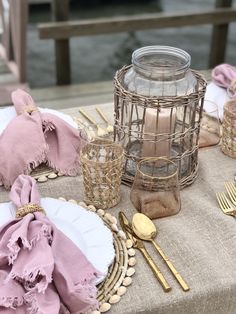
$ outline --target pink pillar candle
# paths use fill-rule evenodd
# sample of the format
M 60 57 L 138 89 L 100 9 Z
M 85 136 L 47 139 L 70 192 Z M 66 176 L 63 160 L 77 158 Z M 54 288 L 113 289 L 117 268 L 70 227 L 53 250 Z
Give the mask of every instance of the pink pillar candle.
M 170 157 L 170 152 L 171 146 L 170 140 L 165 139 L 163 138 L 169 135 L 173 132 L 176 118 L 176 110 L 167 108 L 161 108 L 159 112 L 155 109 L 149 107 L 146 111 L 144 125 L 144 139 L 142 153 L 142 157 L 162 157 L 160 156 Z

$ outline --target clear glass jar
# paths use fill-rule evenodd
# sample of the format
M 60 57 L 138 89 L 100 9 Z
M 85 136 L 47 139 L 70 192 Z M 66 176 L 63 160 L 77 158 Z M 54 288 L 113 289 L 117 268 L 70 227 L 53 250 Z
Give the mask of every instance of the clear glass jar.
M 135 50 L 132 55 L 132 66 L 126 74 L 124 78 L 124 84 L 126 89 L 137 94 L 147 96 L 180 96 L 187 95 L 195 91 L 195 89 L 197 82 L 196 78 L 190 70 L 191 56 L 183 50 L 174 47 L 164 46 L 148 46 Z
M 191 58 L 188 53 L 178 48 L 163 46 L 150 46 L 141 48 L 135 51 L 132 56 L 132 65 L 124 67 L 117 72 L 114 81 L 115 88 L 114 97 L 115 119 L 115 126 L 114 139 L 124 148 L 125 154 L 125 160 L 124 173 L 123 177 L 125 182 L 133 182 L 134 177 L 137 170 L 137 163 L 142 159 L 148 157 L 163 157 L 171 160 L 178 165 L 180 182 L 182 187 L 192 183 L 197 174 L 198 168 L 198 144 L 203 102 L 206 86 L 206 82 L 200 74 L 194 71 L 190 70 L 190 64 Z

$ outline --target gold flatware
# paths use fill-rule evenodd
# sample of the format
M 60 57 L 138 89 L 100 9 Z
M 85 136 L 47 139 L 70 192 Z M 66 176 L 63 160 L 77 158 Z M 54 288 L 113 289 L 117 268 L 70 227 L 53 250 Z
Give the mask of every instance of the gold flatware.
M 231 201 L 235 206 L 236 204 L 236 188 L 232 182 L 225 182 L 224 184 L 227 192 Z
M 112 133 L 114 129 L 113 125 L 110 124 L 109 121 L 105 115 L 99 107 L 97 107 L 95 108 L 98 113 L 99 113 L 102 118 L 107 124 L 107 129 L 108 133 Z
M 85 131 L 87 135 L 89 140 L 93 140 L 96 136 L 96 135 L 92 127 L 85 121 L 84 121 L 77 117 L 74 118 L 75 121 L 79 126 L 81 128 Z
M 226 196 L 224 192 L 220 192 L 216 193 L 216 196 L 221 209 L 222 210 L 224 214 L 235 217 L 236 219 L 236 211 L 232 206 L 230 203 L 229 199 Z
M 128 239 L 131 239 L 133 243 L 133 247 L 138 249 L 143 255 L 153 272 L 156 277 L 160 283 L 162 287 L 165 292 L 169 292 L 171 289 L 170 285 L 168 283 L 158 267 L 152 258 L 147 251 L 142 241 L 134 235 L 131 225 L 127 218 L 123 212 L 119 212 L 119 219 L 121 227 L 126 234 Z
M 136 213 L 133 217 L 132 224 L 132 228 L 135 234 L 141 239 L 145 241 L 150 241 L 154 246 L 157 251 L 163 259 L 178 282 L 182 288 L 185 292 L 190 290 L 189 286 L 187 284 L 182 277 L 175 268 L 171 261 L 170 261 L 161 248 L 154 240 L 157 234 L 157 230 L 156 227 L 149 217 L 141 213 Z
M 103 136 L 108 134 L 107 130 L 104 129 L 100 127 L 92 117 L 82 109 L 79 109 L 79 112 L 89 121 L 94 125 L 96 126 L 97 130 L 97 135 L 99 136 Z

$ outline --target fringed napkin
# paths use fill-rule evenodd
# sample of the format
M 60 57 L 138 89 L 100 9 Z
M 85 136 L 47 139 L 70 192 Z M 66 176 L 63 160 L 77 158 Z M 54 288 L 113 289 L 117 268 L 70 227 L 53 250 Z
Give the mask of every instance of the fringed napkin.
M 16 217 L 23 217 L 11 221 L 0 228 L 0 313 L 35 314 L 47 314 L 88 313 L 97 308 L 96 291 L 95 281 L 100 274 L 96 270 L 83 254 L 78 247 L 52 224 L 45 215 L 43 210 L 40 206 L 40 199 L 35 180 L 28 176 L 22 175 L 15 180 L 10 193 L 10 197 L 17 210 Z
M 224 104 L 232 98 L 236 96 L 236 67 L 228 64 L 221 64 L 217 66 L 212 70 L 212 81 L 207 87 L 205 97 L 204 108 L 207 112 L 211 112 L 212 108 L 212 102 L 216 104 L 218 108 L 219 116 L 220 120 L 223 121 L 223 112 Z
M 235 97 L 236 95 L 236 67 L 229 64 L 221 64 L 217 66 L 212 70 L 212 79 L 215 84 L 220 87 L 226 88 L 230 96 Z
M 0 184 L 8 188 L 12 185 L 15 179 L 21 174 L 28 174 L 41 163 L 44 163 L 56 170 L 66 175 L 74 176 L 78 174 L 80 170 L 80 164 L 79 153 L 85 141 L 83 134 L 79 131 L 75 129 L 61 119 L 54 115 L 49 113 L 40 113 L 31 96 L 22 90 L 18 90 L 12 93 L 12 100 L 18 115 L 8 124 L 6 128 L 0 136 Z

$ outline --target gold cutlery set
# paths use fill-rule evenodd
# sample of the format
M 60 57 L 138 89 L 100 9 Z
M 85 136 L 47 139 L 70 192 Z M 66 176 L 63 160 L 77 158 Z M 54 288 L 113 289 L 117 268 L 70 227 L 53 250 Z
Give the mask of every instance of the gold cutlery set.
M 87 129 L 87 132 L 90 138 L 92 139 L 96 137 L 96 134 L 98 137 L 102 137 L 111 134 L 109 133 L 113 133 L 113 126 L 110 124 L 108 119 L 101 109 L 99 107 L 95 107 L 97 112 L 105 123 L 106 123 L 106 127 L 100 127 L 102 126 L 98 123 L 97 123 L 95 119 L 83 109 L 79 109 L 80 114 L 87 120 L 96 128 L 96 133 L 93 128 L 93 127 L 79 118 L 76 118 L 77 121 L 81 127 Z
M 140 213 L 136 213 L 133 217 L 132 223 L 130 223 L 126 216 L 123 212 L 119 212 L 119 220 L 121 227 L 126 234 L 127 239 L 130 239 L 133 243 L 133 247 L 139 250 L 142 254 L 160 283 L 162 287 L 165 292 L 169 292 L 171 289 L 171 287 L 167 281 L 157 265 L 148 252 L 143 242 L 143 241 L 150 241 L 154 246 L 157 251 L 163 259 L 169 268 L 175 278 L 185 292 L 190 290 L 187 284 L 182 277 L 177 271 L 172 263 L 168 258 L 160 247 L 154 240 L 157 234 L 156 228 L 152 221 L 145 215 Z
M 224 185 L 226 189 L 228 196 L 224 193 L 226 192 L 217 192 L 216 195 L 219 205 L 224 214 L 235 217 L 236 219 L 236 210 L 231 204 L 236 205 L 236 189 L 235 185 L 231 182 L 225 182 Z
M 121 227 L 126 234 L 127 239 L 130 239 L 133 243 L 133 247 L 139 250 L 142 254 L 160 283 L 162 287 L 165 292 L 169 292 L 171 289 L 171 287 L 167 281 L 159 268 L 151 256 L 148 252 L 143 242 L 143 241 L 147 241 L 151 242 L 159 254 L 163 259 L 169 268 L 171 272 L 183 290 L 184 291 L 189 291 L 190 289 L 185 281 L 175 268 L 171 261 L 168 258 L 160 247 L 154 240 L 157 234 L 157 229 L 153 222 L 145 215 L 141 213 L 136 213 L 133 217 L 131 224 L 123 212 L 119 212 L 119 219 Z M 217 192 L 216 195 L 219 205 L 224 214 L 231 216 L 236 218 L 236 209 L 232 206 L 235 205 L 236 207 L 236 189 L 235 185 L 231 182 L 223 182 L 227 193 L 227 196 L 225 192 Z

